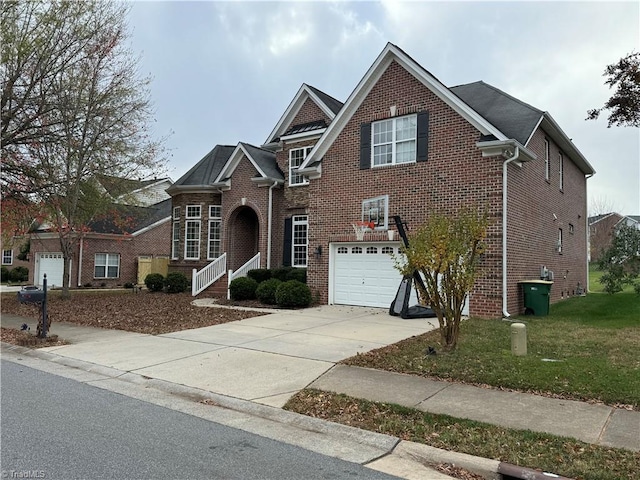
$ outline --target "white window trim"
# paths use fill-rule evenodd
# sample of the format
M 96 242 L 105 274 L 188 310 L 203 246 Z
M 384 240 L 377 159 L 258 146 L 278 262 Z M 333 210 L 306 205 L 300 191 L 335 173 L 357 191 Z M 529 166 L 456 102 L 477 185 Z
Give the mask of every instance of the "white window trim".
M 559 188 L 561 191 L 564 190 L 564 158 L 562 153 L 560 151 L 559 156 Z
M 115 279 L 120 278 L 121 257 L 120 254 L 103 252 L 99 252 L 94 254 L 94 279 Z M 116 257 L 118 262 L 117 263 L 117 272 L 116 276 L 109 276 L 109 268 L 114 266 L 109 264 L 109 257 Z M 96 276 L 96 268 L 100 266 L 100 267 L 104 266 L 105 270 L 105 276 Z M 98 264 L 97 259 L 97 255 L 105 255 L 105 264 Z
M 211 247 L 213 242 L 218 243 L 219 247 L 219 253 L 222 254 L 222 230 L 221 205 L 210 205 L 209 208 L 208 233 L 207 248 L 207 259 L 212 260 L 219 257 L 211 256 Z M 219 231 L 220 237 L 217 239 L 212 239 L 211 234 L 211 227 L 213 223 L 219 223 Z M 220 216 L 212 216 L 212 212 L 214 207 L 220 208 Z
M 309 251 L 308 244 L 309 246 L 308 234 L 309 232 L 308 215 L 295 215 L 292 217 L 291 242 L 291 266 L 298 268 L 306 268 L 308 264 L 308 259 Z M 296 244 L 295 241 L 296 225 L 306 225 L 306 236 L 304 244 Z M 305 249 L 304 264 L 296 264 L 295 260 L 296 247 L 302 247 L 302 245 Z
M 181 211 L 181 207 L 179 206 L 173 208 L 173 220 L 178 220 L 180 219 Z
M 200 219 L 202 215 L 202 206 L 200 205 L 187 205 L 186 208 L 185 214 L 185 218 L 190 219 Z M 198 214 L 196 215 L 189 215 L 189 209 L 191 208 L 195 209 L 196 207 L 198 210 Z
M 373 230 L 388 230 L 389 214 L 389 195 L 384 195 L 376 197 L 367 199 L 362 201 L 361 221 L 372 221 L 370 213 L 371 207 L 367 207 L 367 204 L 370 204 L 376 202 L 384 201 L 383 213 L 382 212 L 378 212 L 378 221 Z M 380 220 L 381 213 L 382 213 L 383 217 L 382 224 Z
M 4 249 L 2 252 L 2 265 L 13 265 L 13 250 L 11 249 Z M 8 255 L 9 260 L 7 263 L 5 260 L 5 252 L 9 252 L 9 257 Z
M 172 238 L 171 255 L 171 259 L 176 260 L 179 258 L 179 254 L 180 230 L 180 221 L 174 221 L 172 225 Z M 175 236 L 177 232 L 177 237 Z
M 386 167 L 393 165 L 402 165 L 416 163 L 417 159 L 417 114 L 412 114 L 403 116 L 390 118 L 374 122 L 371 123 L 371 168 Z M 396 121 L 411 117 L 415 117 L 415 129 L 413 138 L 415 155 L 412 161 L 397 163 L 397 154 L 396 149 L 398 142 L 396 138 Z M 375 146 L 384 144 L 376 144 L 374 141 L 375 124 L 392 121 L 392 130 L 393 138 L 391 142 L 392 148 L 391 163 L 387 163 L 376 165 L 375 162 Z M 411 139 L 405 139 L 400 142 L 405 143 L 411 141 Z
M 545 163 L 544 167 L 545 169 L 545 179 L 546 181 L 550 181 L 550 147 L 548 139 L 544 139 L 545 157 Z
M 301 182 L 293 183 L 291 181 L 293 174 L 298 174 L 296 172 L 298 169 L 304 162 L 308 154 L 312 150 L 313 146 L 307 146 L 305 147 L 297 148 L 289 150 L 289 186 L 293 187 L 298 186 L 309 185 L 309 179 L 303 175 L 299 175 L 303 178 Z M 303 156 L 301 160 L 300 165 L 296 166 L 297 167 L 292 166 L 292 153 L 295 152 L 303 150 Z
M 558 231 L 557 250 L 556 248 L 558 254 L 562 254 L 563 252 L 563 232 L 562 228 L 559 228 Z
M 185 231 L 184 254 L 184 260 L 200 260 L 201 235 L 201 220 L 185 220 Z M 198 225 L 197 226 L 198 233 L 197 238 L 189 239 L 188 234 L 189 229 L 188 228 L 190 224 Z M 197 242 L 196 255 L 191 257 L 187 255 L 188 247 L 192 242 Z

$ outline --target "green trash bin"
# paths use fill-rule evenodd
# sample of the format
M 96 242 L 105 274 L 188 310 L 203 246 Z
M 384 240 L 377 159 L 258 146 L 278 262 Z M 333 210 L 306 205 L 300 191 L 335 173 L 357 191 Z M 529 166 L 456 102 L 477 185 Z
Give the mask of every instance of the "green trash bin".
M 549 314 L 550 294 L 550 290 L 553 283 L 552 281 L 540 280 L 528 280 L 519 282 L 522 285 L 524 300 L 525 315 L 545 316 Z

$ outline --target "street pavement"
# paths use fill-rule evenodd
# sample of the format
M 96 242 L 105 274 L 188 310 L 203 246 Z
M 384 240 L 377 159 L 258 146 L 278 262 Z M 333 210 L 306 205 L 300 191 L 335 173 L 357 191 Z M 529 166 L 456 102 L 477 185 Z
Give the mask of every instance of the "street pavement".
M 437 328 L 437 321 L 421 319 L 406 320 L 390 316 L 385 309 L 342 306 L 323 306 L 299 310 L 288 310 L 225 324 L 154 336 L 58 323 L 52 323 L 51 331 L 72 344 L 41 349 L 30 353 L 70 366 L 141 384 L 152 382 L 154 387 L 183 392 L 188 391 L 214 395 L 217 403 L 254 412 L 257 416 L 278 417 L 280 409 L 293 394 L 308 386 L 378 401 L 391 402 L 434 413 L 441 413 L 519 429 L 527 429 L 576 438 L 590 443 L 640 451 L 640 413 L 605 406 L 429 380 L 424 378 L 336 364 L 341 360 Z M 432 470 L 425 470 L 423 462 L 449 461 L 459 466 L 465 465 L 489 478 L 497 478 L 498 462 L 453 453 L 405 442 L 390 442 L 385 437 L 381 448 L 357 458 L 359 463 L 405 478 L 448 478 Z M 3 315 L 2 326 L 19 326 L 25 319 Z M 216 306 L 205 300 L 199 300 L 201 307 Z M 15 350 L 3 346 L 3 355 Z

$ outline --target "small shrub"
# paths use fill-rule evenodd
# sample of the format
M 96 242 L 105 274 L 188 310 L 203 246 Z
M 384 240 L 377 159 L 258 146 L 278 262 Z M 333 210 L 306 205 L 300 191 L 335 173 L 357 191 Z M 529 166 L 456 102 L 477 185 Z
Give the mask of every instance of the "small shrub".
M 91 288 L 93 286 L 91 282 L 86 282 L 83 286 L 86 288 Z
M 294 268 L 288 272 L 287 275 L 287 280 L 296 280 L 306 284 L 307 282 L 307 269 L 305 268 Z
M 179 272 L 173 272 L 168 274 L 165 280 L 165 285 L 168 293 L 181 293 L 187 291 L 188 287 L 188 279 L 183 273 Z
M 271 273 L 272 278 L 276 278 L 284 282 L 288 280 L 288 275 L 291 271 L 296 269 L 293 267 L 281 267 L 279 268 L 273 269 Z
M 311 289 L 305 284 L 296 280 L 290 280 L 282 283 L 276 290 L 276 302 L 278 306 L 290 308 L 301 307 L 306 307 L 310 305 L 312 300 Z
M 1 274 L 0 281 L 3 282 L 7 282 L 9 279 L 9 271 L 7 267 L 3 266 L 1 268 Z
M 148 290 L 152 292 L 158 292 L 163 290 L 164 284 L 164 278 L 162 274 L 156 273 L 150 273 L 145 278 L 145 284 Z
M 28 268 L 19 266 L 12 269 L 9 273 L 9 280 L 13 282 L 24 282 L 28 280 L 28 276 L 29 272 Z
M 230 294 L 232 300 L 248 300 L 256 298 L 256 290 L 258 285 L 257 281 L 251 278 L 247 277 L 241 277 L 233 280 L 229 286 Z
M 259 284 L 271 278 L 272 277 L 271 272 L 271 270 L 267 269 L 253 269 L 255 270 L 250 270 L 247 272 L 247 276 L 256 280 Z
M 124 283 L 123 287 L 126 289 L 133 289 L 134 285 L 134 284 L 130 282 L 125 282 L 127 283 Z
M 281 280 L 275 278 L 271 278 L 266 280 L 259 284 L 256 290 L 256 297 L 263 303 L 267 304 L 272 305 L 276 304 L 276 292 L 278 287 L 283 283 Z

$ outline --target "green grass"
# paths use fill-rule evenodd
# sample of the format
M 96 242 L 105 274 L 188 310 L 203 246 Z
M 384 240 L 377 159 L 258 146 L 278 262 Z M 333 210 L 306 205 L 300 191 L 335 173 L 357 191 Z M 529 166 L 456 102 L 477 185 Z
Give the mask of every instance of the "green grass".
M 594 480 L 610 480 L 635 479 L 640 467 L 640 453 L 588 444 L 574 439 L 524 430 L 516 430 L 448 416 L 432 414 L 392 404 L 373 402 L 322 391 L 307 389 L 298 393 L 285 405 L 285 409 L 368 430 L 386 434 L 406 440 L 492 459 L 575 478 Z
M 579 400 L 596 400 L 612 405 L 624 404 L 640 410 L 640 356 L 637 349 L 640 344 L 640 298 L 634 293 L 620 293 L 615 295 L 591 294 L 585 297 L 575 297 L 551 306 L 550 315 L 545 317 L 526 316 L 510 319 L 527 325 L 527 356 L 517 357 L 511 353 L 510 322 L 499 320 L 483 320 L 473 319 L 462 322 L 458 349 L 454 353 L 425 356 L 425 348 L 433 346 L 439 351 L 439 331 L 435 331 L 403 341 L 393 345 L 345 360 L 346 364 L 452 380 L 475 384 L 484 384 L 528 392 L 547 392 Z
M 600 279 L 604 272 L 601 270 L 599 270 L 597 264 L 593 263 L 589 263 L 589 291 L 593 293 L 605 293 L 604 286 L 600 283 Z M 625 285 L 623 289 L 622 293 L 630 293 L 634 291 L 633 286 L 629 285 Z

